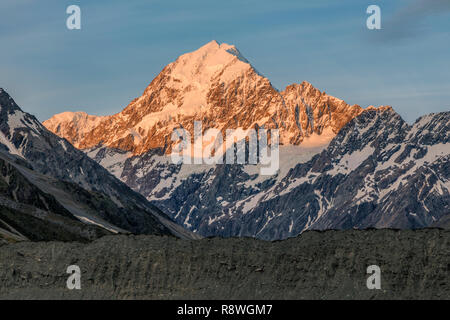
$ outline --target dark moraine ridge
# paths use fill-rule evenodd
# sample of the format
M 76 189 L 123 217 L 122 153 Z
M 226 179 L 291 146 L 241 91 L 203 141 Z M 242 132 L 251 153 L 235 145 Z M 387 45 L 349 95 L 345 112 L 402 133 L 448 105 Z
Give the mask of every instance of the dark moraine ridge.
M 90 243 L 41 242 L 37 243 L 25 242 L 0 246 L 0 298 L 51 299 L 282 299 L 450 299 L 449 273 L 450 269 L 450 231 L 437 229 L 412 230 L 383 230 L 306 232 L 298 237 L 281 241 L 269 242 L 246 238 L 222 239 L 182 240 L 170 237 L 148 236 L 107 236 Z M 74 264 L 80 266 L 82 272 L 81 281 L 82 289 L 70 291 L 66 287 L 66 267 Z M 374 263 L 381 268 L 381 290 L 369 290 L 366 286 L 366 268 Z

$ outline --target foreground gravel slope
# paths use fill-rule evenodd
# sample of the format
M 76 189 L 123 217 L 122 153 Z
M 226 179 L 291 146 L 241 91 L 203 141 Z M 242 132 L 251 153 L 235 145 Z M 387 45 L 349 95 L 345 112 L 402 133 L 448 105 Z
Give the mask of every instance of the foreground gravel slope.
M 450 299 L 449 269 L 450 230 L 427 229 L 414 231 L 383 230 L 307 232 L 296 238 L 273 242 L 250 239 L 207 239 L 191 241 L 155 236 L 108 236 L 88 244 L 52 242 L 46 243 L 19 243 L 0 246 L 0 298 L 64 299 L 68 298 L 145 299 L 328 299 L 370 299 L 429 298 Z M 66 267 L 74 264 L 81 267 L 81 290 L 66 290 Z M 366 286 L 366 267 L 375 264 L 381 267 L 381 290 L 368 290 Z

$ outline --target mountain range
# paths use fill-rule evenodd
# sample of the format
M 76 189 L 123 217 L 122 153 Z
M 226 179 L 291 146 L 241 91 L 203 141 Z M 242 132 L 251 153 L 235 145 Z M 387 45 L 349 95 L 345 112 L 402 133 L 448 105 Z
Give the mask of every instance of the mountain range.
M 40 124 L 35 118 L 21 111 L 4 91 L 0 92 L 1 117 L 0 140 L 8 157 L 5 161 L 18 169 L 17 161 L 24 162 L 21 174 L 42 191 L 54 194 L 29 172 L 52 177 L 51 186 L 62 182 L 77 190 L 63 188 L 72 203 L 74 194 L 87 194 L 76 199 L 77 206 L 92 205 L 81 213 L 61 197 L 54 197 L 77 221 L 90 222 L 89 227 L 100 227 L 102 232 L 167 233 L 189 238 L 202 236 L 253 237 L 269 240 L 284 239 L 312 229 L 393 228 L 411 229 L 432 226 L 448 227 L 450 219 L 450 152 L 449 133 L 450 111 L 423 116 L 410 126 L 389 106 L 362 108 L 326 94 L 305 81 L 300 84 L 292 84 L 280 92 L 234 46 L 213 41 L 195 51 L 183 55 L 165 67 L 138 98 L 134 99 L 122 112 L 108 116 L 95 116 L 80 112 L 63 112 Z M 203 129 L 217 128 L 223 133 L 228 129 L 278 129 L 280 133 L 280 167 L 276 175 L 264 176 L 259 173 L 260 164 L 226 164 L 212 165 L 174 164 L 170 157 L 172 147 L 171 136 L 174 129 L 183 128 L 194 134 L 194 121 L 202 121 Z M 112 209 L 85 200 L 94 193 L 99 194 Z

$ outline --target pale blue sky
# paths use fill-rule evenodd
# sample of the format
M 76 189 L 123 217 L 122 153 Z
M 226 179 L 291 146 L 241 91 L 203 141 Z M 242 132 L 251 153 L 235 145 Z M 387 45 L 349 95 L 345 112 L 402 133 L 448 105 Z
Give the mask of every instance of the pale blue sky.
M 62 0 L 1 0 L 0 8 L 0 86 L 6 89 L 24 110 L 43 120 L 58 112 L 82 110 L 97 115 L 111 114 L 121 110 L 134 98 L 140 96 L 145 88 L 163 67 L 185 52 L 192 51 L 212 40 L 236 45 L 247 59 L 280 90 L 292 83 L 307 80 L 319 89 L 353 104 L 368 105 L 392 105 L 405 120 L 412 121 L 426 113 L 450 110 L 450 0 L 345 0 L 302 1 L 298 0 L 229 0 L 225 1 L 205 0 L 124 1 Z M 82 12 L 82 30 L 66 30 L 66 7 L 72 4 L 80 5 Z M 382 11 L 382 30 L 372 31 L 366 28 L 366 8 L 371 4 L 378 4 Z

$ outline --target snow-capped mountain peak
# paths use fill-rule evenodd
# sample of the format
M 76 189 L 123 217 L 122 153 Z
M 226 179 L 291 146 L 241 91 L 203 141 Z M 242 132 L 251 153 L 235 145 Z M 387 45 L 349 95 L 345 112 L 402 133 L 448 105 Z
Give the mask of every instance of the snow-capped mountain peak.
M 227 82 L 246 72 L 253 68 L 235 46 L 224 43 L 220 44 L 216 41 L 212 41 L 193 52 L 187 53 L 182 55 L 173 63 L 169 65 L 171 75 L 176 82 L 180 81 L 181 85 L 184 84 L 188 85 L 192 83 L 202 85 L 209 85 L 212 79 L 217 77 L 222 81 Z
M 279 129 L 281 145 L 298 145 L 305 141 L 309 144 L 314 140 L 314 144 L 327 144 L 344 125 L 363 110 L 359 105 L 352 106 L 317 89 L 307 82 L 288 86 L 282 93 L 274 88 L 268 79 L 261 75 L 248 61 L 234 45 L 212 41 L 192 52 L 184 54 L 164 68 L 145 90 L 142 96 L 134 100 L 120 113 L 104 118 L 91 118 L 85 115 L 81 118 L 88 120 L 81 122 L 71 116 L 56 116 L 44 123 L 50 130 L 67 139 L 81 149 L 88 149 L 100 144 L 136 154 L 142 154 L 152 149 L 161 148 L 167 152 L 171 152 L 170 138 L 174 128 L 181 126 L 193 133 L 193 123 L 197 120 L 203 120 L 203 131 L 212 127 L 219 129 L 224 134 L 226 129 L 264 127 L 268 129 Z
M 56 134 L 62 137 L 72 137 L 71 142 L 75 147 L 79 147 L 80 141 L 84 138 L 86 134 L 93 130 L 99 123 L 107 117 L 101 116 L 89 115 L 81 110 L 77 112 L 65 112 L 54 115 L 53 117 L 43 122 L 44 126 L 51 131 Z

